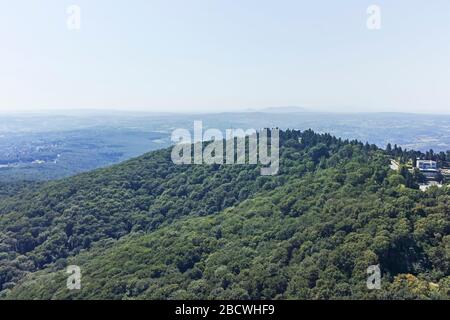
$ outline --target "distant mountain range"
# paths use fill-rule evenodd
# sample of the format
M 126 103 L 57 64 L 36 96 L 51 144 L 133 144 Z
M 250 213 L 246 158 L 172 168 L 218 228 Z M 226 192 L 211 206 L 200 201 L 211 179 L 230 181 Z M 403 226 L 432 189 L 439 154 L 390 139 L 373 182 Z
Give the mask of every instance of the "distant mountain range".
M 257 111 L 271 113 L 292 113 L 305 112 L 309 112 L 309 110 L 305 108 L 301 107 L 293 106 L 286 106 L 282 107 L 272 107 L 264 108 Z
M 43 180 L 59 178 L 120 162 L 156 149 L 167 147 L 172 143 L 170 139 L 172 131 L 178 128 L 192 130 L 194 121 L 201 120 L 206 128 L 216 128 L 224 132 L 227 128 L 258 129 L 265 127 L 277 127 L 283 129 L 291 129 L 306 130 L 310 128 L 318 132 L 326 132 L 345 139 L 356 139 L 383 147 L 390 143 L 404 148 L 425 151 L 432 149 L 437 152 L 450 150 L 450 115 L 430 115 L 399 113 L 317 113 L 301 107 L 288 106 L 286 107 L 274 107 L 244 112 L 234 112 L 207 114 L 159 114 L 155 113 L 114 111 L 108 112 L 98 110 L 72 111 L 66 114 L 7 115 L 0 118 L 0 181 L 35 180 Z

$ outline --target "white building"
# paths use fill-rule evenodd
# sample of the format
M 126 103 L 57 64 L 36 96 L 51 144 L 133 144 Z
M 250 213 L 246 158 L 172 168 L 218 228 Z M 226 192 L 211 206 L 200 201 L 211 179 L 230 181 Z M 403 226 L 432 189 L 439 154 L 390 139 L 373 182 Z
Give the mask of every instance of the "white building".
M 436 161 L 430 160 L 423 160 L 417 159 L 416 167 L 421 171 L 437 171 L 437 165 Z

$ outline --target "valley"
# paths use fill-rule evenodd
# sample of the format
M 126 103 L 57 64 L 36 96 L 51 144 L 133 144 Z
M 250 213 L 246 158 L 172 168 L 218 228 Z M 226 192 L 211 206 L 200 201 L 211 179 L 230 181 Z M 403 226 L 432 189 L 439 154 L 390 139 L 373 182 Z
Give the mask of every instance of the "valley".
M 119 112 L 74 111 L 64 114 L 9 115 L 0 117 L 0 181 L 6 182 L 19 181 L 43 181 L 61 178 L 107 166 L 138 156 L 150 151 L 167 147 L 172 144 L 171 133 L 178 128 L 191 130 L 194 121 L 202 120 L 205 128 L 216 128 L 224 132 L 227 128 L 249 128 L 258 129 L 266 127 L 303 130 L 312 129 L 318 132 L 326 132 L 345 139 L 356 139 L 363 142 L 367 141 L 384 148 L 388 143 L 406 148 L 425 152 L 431 149 L 435 152 L 450 150 L 450 116 L 391 113 L 359 113 L 349 114 L 310 112 L 304 109 L 290 108 L 288 112 L 276 112 L 277 107 L 259 112 L 252 111 L 236 113 L 200 114 L 186 114 Z

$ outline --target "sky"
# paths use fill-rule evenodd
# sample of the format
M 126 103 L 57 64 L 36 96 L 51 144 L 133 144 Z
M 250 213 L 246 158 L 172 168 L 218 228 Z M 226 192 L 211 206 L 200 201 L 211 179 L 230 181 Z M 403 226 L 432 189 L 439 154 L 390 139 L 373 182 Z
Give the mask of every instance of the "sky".
M 66 0 L 0 0 L 0 112 L 79 109 L 109 109 L 177 112 L 234 111 L 280 106 L 299 106 L 315 111 L 357 112 L 391 111 L 397 112 L 450 113 L 450 0 L 371 0 L 324 1 L 278 0 Z M 380 8 L 380 30 L 367 28 L 367 20 L 375 17 L 367 13 L 368 7 L 375 4 Z M 73 29 L 74 13 L 66 11 L 71 4 L 80 8 L 80 29 Z

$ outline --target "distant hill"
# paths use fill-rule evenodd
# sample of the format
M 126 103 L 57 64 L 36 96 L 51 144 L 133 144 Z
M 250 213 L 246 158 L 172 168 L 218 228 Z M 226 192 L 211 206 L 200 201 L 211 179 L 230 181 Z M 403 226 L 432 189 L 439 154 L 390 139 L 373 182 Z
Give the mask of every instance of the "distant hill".
M 205 127 L 218 129 L 224 132 L 229 128 L 254 128 L 273 127 L 305 130 L 310 128 L 318 132 L 326 132 L 344 139 L 356 139 L 364 142 L 369 141 L 383 148 L 389 143 L 413 150 L 443 152 L 450 150 L 450 116 L 389 113 L 350 114 L 302 112 L 293 110 L 305 110 L 296 107 L 270 108 L 263 111 L 211 114 L 174 114 L 168 115 L 107 112 L 102 114 L 93 112 L 76 115 L 7 116 L 0 120 L 0 182 L 8 183 L 23 180 L 48 180 L 62 178 L 124 161 L 150 151 L 170 146 L 170 134 L 177 128 L 192 130 L 194 120 L 202 120 Z
M 286 106 L 282 107 L 270 107 L 259 110 L 257 110 L 261 112 L 274 113 L 293 113 L 304 112 L 308 112 L 308 110 L 304 108 L 295 106 Z
M 174 165 L 170 159 L 170 149 L 159 150 L 111 167 L 52 182 L 0 198 L 0 297 L 8 299 L 377 299 L 448 299 L 450 287 L 450 205 L 450 188 L 431 188 L 426 192 L 419 191 L 414 176 L 408 170 L 394 171 L 389 169 L 389 154 L 373 145 L 339 139 L 329 135 L 287 130 L 281 133 L 280 172 L 277 176 L 262 177 L 256 165 Z M 66 288 L 66 265 L 80 265 L 82 276 L 82 289 L 71 291 Z M 367 290 L 367 267 L 378 264 L 383 272 L 382 290 Z

